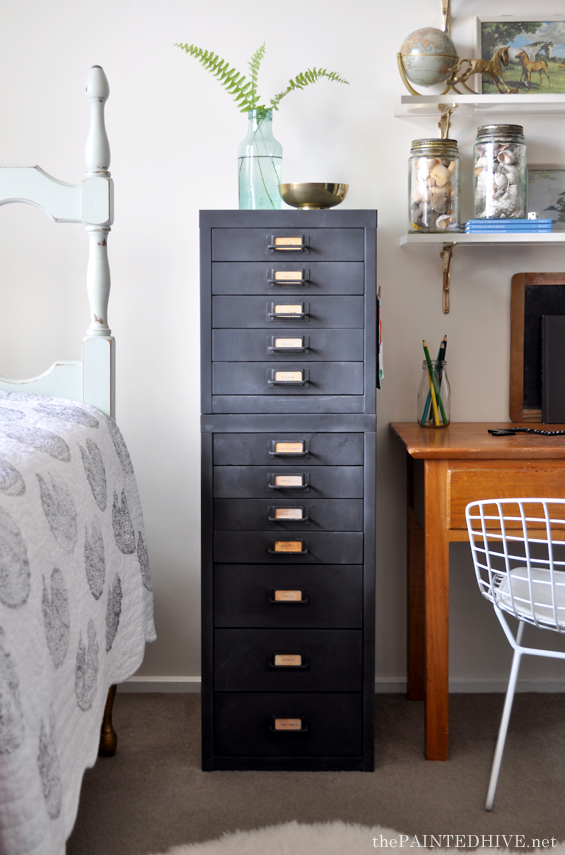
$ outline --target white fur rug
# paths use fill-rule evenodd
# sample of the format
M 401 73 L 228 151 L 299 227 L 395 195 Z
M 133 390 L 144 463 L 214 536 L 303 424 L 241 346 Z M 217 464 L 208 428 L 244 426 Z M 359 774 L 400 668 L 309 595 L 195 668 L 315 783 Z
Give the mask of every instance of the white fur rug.
M 370 827 L 336 821 L 331 823 L 303 824 L 294 821 L 285 824 L 248 831 L 237 831 L 209 841 L 175 847 L 162 855 L 361 855 L 381 849 L 406 849 L 408 855 L 429 847 L 433 847 L 433 855 L 456 855 L 458 849 L 474 849 L 473 855 L 500 855 L 504 852 L 537 845 L 535 841 L 521 839 L 519 835 L 458 835 L 439 835 L 434 838 L 430 835 L 415 837 L 378 826 Z M 540 843 L 541 849 L 530 848 L 528 855 L 536 855 L 549 849 L 552 855 L 565 855 L 565 845 L 553 839 Z

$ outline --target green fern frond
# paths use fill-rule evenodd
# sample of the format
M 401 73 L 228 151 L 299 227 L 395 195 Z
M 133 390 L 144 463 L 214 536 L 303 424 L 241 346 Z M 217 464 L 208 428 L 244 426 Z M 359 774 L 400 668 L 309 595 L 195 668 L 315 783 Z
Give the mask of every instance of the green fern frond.
M 193 45 L 177 43 L 175 45 L 183 50 L 189 55 L 198 60 L 205 69 L 209 71 L 218 79 L 220 83 L 234 99 L 243 113 L 255 108 L 257 99 L 256 92 L 256 77 L 249 82 L 246 77 L 230 67 L 229 63 L 221 58 L 216 54 Z M 261 56 L 257 61 L 257 73 L 259 66 Z M 254 59 L 259 53 L 260 49 L 254 55 Z
M 265 42 L 264 44 L 258 48 L 252 56 L 248 64 L 250 70 L 251 82 L 251 90 L 249 99 L 252 103 L 254 109 L 257 105 L 259 98 L 257 90 L 258 78 L 261 62 L 265 54 Z
M 294 90 L 299 89 L 304 89 L 307 85 L 315 83 L 322 78 L 326 78 L 331 81 L 348 85 L 350 84 L 335 72 L 329 72 L 325 69 L 319 69 L 313 68 L 305 71 L 296 76 L 296 78 L 290 80 L 286 89 L 281 93 L 275 96 L 270 102 L 273 109 L 278 111 L 278 106 L 282 98 Z

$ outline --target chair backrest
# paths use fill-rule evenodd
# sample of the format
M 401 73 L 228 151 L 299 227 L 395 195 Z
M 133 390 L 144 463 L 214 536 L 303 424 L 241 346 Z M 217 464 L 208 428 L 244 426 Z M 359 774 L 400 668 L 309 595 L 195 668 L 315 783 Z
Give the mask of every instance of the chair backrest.
M 466 506 L 466 518 L 473 560 L 478 584 L 482 594 L 497 608 L 541 628 L 565 632 L 565 499 L 525 498 L 475 501 Z
M 109 84 L 101 66 L 93 66 L 87 79 L 86 96 L 90 106 L 90 125 L 85 151 L 86 171 L 81 184 L 68 184 L 52 177 L 38 167 L 0 167 L 0 205 L 17 202 L 24 202 L 40 208 L 57 223 L 83 223 L 89 238 L 89 257 L 86 276 L 86 284 L 90 310 L 90 324 L 83 339 L 82 362 L 57 362 L 38 377 L 15 381 L 0 376 L 0 389 L 69 398 L 91 404 L 108 415 L 114 416 L 115 388 L 115 342 L 107 321 L 107 312 L 111 281 L 107 250 L 107 240 L 113 220 L 113 182 L 110 176 L 110 149 L 104 122 L 104 106 L 109 94 Z

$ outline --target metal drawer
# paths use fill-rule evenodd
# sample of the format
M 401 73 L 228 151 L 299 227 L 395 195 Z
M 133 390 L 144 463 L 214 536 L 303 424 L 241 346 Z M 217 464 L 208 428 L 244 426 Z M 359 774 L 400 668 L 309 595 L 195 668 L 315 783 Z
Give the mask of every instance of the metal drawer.
M 267 395 L 271 396 L 290 395 L 298 395 L 302 396 L 335 394 L 342 395 L 362 395 L 364 390 L 364 366 L 362 362 L 312 362 L 307 365 L 278 361 L 274 364 L 257 362 L 247 363 L 215 362 L 213 366 L 212 395 Z
M 362 262 L 310 262 L 307 258 L 302 262 L 283 262 L 275 258 L 268 262 L 217 262 L 212 265 L 212 294 L 217 295 L 242 295 L 265 294 L 270 296 L 296 294 L 364 294 L 364 266 Z
M 292 692 L 339 691 L 353 692 L 360 691 L 362 680 L 362 634 L 360 630 L 338 629 L 216 629 L 214 633 L 214 656 L 215 670 L 214 687 L 216 691 L 288 691 Z
M 305 259 L 313 261 L 364 261 L 364 230 L 360 228 L 287 229 L 259 228 L 239 228 L 231 229 L 213 228 L 212 233 L 212 261 L 235 261 L 288 260 Z
M 276 499 L 214 499 L 214 529 L 220 531 L 273 531 L 278 534 L 291 529 L 295 531 L 363 531 L 363 499 L 318 499 L 310 500 L 305 497 L 303 501 Z
M 363 479 L 364 471 L 362 466 L 301 466 L 280 468 L 264 466 L 214 466 L 214 498 L 279 498 L 311 496 L 313 498 L 363 498 Z M 298 483 L 292 483 L 292 476 L 296 477 Z
M 362 329 L 309 329 L 306 334 L 303 328 L 285 328 L 283 332 L 254 329 L 215 329 L 212 335 L 212 357 L 215 362 L 233 362 L 276 361 L 282 359 L 293 362 L 308 361 L 342 361 L 347 362 L 364 361 L 364 333 Z
M 363 560 L 363 532 L 308 532 L 292 530 L 278 534 L 268 531 L 237 532 L 233 531 L 215 531 L 213 541 L 214 559 L 215 563 L 255 563 L 326 564 L 332 562 L 338 564 L 361 564 Z
M 215 433 L 213 437 L 213 460 L 216 465 L 253 465 L 298 466 L 300 460 L 310 466 L 319 465 L 362 465 L 364 461 L 364 437 L 362 433 L 281 433 Z
M 217 296 L 212 298 L 212 328 L 248 329 L 261 328 L 272 330 L 272 334 L 289 327 L 296 328 L 304 327 L 304 335 L 312 328 L 362 329 L 364 325 L 364 298 L 360 296 L 345 296 L 341 297 L 309 295 L 305 297 L 274 296 L 270 299 L 263 296 Z
M 216 755 L 235 756 L 359 756 L 362 751 L 362 695 L 358 693 L 225 693 L 215 692 L 214 697 L 214 751 Z M 290 729 L 276 729 L 277 727 L 294 728 Z
M 216 627 L 297 628 L 362 628 L 362 566 L 334 565 L 321 566 L 263 565 L 244 566 L 236 564 L 219 564 L 214 566 L 214 623 Z

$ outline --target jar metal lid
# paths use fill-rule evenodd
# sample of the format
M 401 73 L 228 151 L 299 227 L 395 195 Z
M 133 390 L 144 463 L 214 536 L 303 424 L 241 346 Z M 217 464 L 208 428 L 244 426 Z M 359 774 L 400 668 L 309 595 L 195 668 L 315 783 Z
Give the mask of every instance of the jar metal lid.
M 435 154 L 458 154 L 457 140 L 436 138 L 427 138 L 412 141 L 412 146 L 411 151 L 415 153 L 424 153 L 429 152 Z
M 477 138 L 488 137 L 499 139 L 502 138 L 514 138 L 518 137 L 523 139 L 523 126 L 507 124 L 492 124 L 479 127 L 477 130 Z

